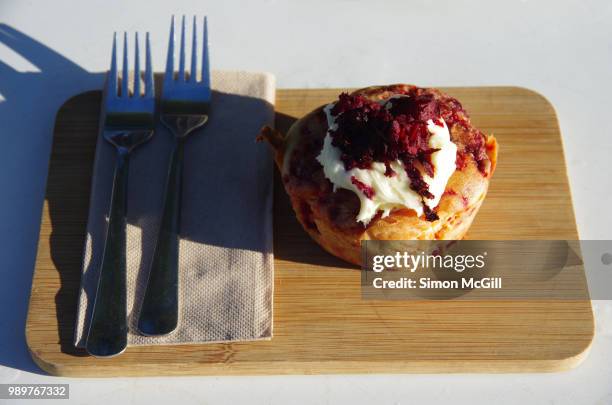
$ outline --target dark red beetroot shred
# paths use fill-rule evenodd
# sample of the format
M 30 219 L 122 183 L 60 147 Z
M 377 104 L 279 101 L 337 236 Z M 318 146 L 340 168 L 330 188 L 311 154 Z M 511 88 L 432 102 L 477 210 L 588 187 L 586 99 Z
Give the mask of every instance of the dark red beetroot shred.
M 352 184 L 354 184 L 366 197 L 371 199 L 375 194 L 375 192 L 373 188 L 360 181 L 354 176 L 352 176 L 351 179 Z
M 389 101 L 392 105 L 389 109 L 360 95 L 349 95 L 344 92 L 330 112 L 336 117 L 337 129 L 330 132 L 332 144 L 342 150 L 341 158 L 347 171 L 353 168 L 369 169 L 373 162 L 383 162 L 386 166 L 385 175 L 390 176 L 396 175 L 389 165 L 396 160 L 400 160 L 411 182 L 411 188 L 424 198 L 433 198 L 423 177 L 422 171 L 433 177 L 434 170 L 430 155 L 439 149 L 429 148 L 430 133 L 427 129 L 427 121 L 432 118 L 439 126 L 440 109 L 438 101 L 430 94 L 395 98 Z M 353 177 L 351 181 L 370 199 L 375 191 Z M 438 219 L 431 210 L 425 210 L 428 221 Z

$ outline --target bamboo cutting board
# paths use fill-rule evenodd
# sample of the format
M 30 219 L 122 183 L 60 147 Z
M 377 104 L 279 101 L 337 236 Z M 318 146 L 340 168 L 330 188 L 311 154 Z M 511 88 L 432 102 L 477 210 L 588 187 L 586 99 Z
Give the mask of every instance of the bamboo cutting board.
M 70 99 L 58 112 L 55 130 L 26 333 L 28 346 L 36 363 L 49 374 L 77 376 L 272 374 L 448 372 L 515 372 L 563 370 L 578 364 L 585 356 L 593 338 L 594 326 L 590 301 L 545 302 L 363 301 L 360 294 L 360 272 L 321 250 L 299 226 L 276 174 L 274 241 L 275 265 L 274 337 L 271 341 L 244 343 L 145 347 L 130 347 L 123 355 L 110 359 L 95 359 L 74 347 L 72 341 L 98 119 L 101 93 L 92 91 Z M 557 119 L 552 105 L 536 92 L 516 87 L 442 89 L 461 100 L 472 116 L 475 124 L 487 133 L 494 133 L 500 144 L 499 164 L 491 184 L 489 195 L 468 234 L 469 239 L 578 239 Z M 314 108 L 335 98 L 340 90 L 278 90 L 276 126 L 284 133 L 294 120 Z

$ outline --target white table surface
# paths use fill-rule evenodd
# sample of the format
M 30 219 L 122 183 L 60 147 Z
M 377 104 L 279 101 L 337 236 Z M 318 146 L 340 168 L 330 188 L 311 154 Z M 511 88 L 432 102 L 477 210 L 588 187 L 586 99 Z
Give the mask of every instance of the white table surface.
M 70 383 L 72 402 L 102 404 L 110 402 L 128 404 L 179 401 L 183 403 L 279 404 L 302 403 L 452 403 L 463 404 L 491 403 L 612 404 L 612 306 L 609 301 L 594 303 L 598 329 L 590 356 L 578 369 L 554 374 L 313 376 L 68 379 L 42 375 L 30 359 L 23 336 L 55 113 L 65 99 L 84 90 L 100 88 L 103 78 L 99 73 L 108 67 L 112 31 L 152 31 L 155 68 L 163 70 L 170 14 L 209 15 L 212 66 L 217 69 L 265 70 L 276 74 L 279 87 L 338 87 L 403 82 L 435 86 L 512 85 L 532 88 L 544 94 L 556 107 L 561 124 L 579 232 L 583 239 L 611 239 L 612 135 L 608 123 L 611 114 L 612 74 L 612 2 L 606 1 L 383 1 L 206 1 L 86 1 L 0 1 L 0 9 L 0 127 L 2 143 L 0 150 L 0 280 L 0 383 Z M 11 30 L 16 30 L 30 38 L 22 40 Z

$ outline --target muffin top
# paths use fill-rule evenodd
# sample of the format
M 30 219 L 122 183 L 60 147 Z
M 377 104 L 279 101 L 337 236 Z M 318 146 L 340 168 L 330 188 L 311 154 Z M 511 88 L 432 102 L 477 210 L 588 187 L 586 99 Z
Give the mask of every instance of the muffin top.
M 407 85 L 372 86 L 349 94 L 344 93 L 334 102 L 319 108 L 297 122 L 288 133 L 282 165 L 283 180 L 288 191 L 299 194 L 305 198 L 316 199 L 329 220 L 342 228 L 364 228 L 394 212 L 421 217 L 428 221 L 437 221 L 444 210 L 449 208 L 449 198 L 469 203 L 471 196 L 478 195 L 479 183 L 487 182 L 495 165 L 489 150 L 493 145 L 482 132 L 471 125 L 468 115 L 457 100 L 437 90 Z

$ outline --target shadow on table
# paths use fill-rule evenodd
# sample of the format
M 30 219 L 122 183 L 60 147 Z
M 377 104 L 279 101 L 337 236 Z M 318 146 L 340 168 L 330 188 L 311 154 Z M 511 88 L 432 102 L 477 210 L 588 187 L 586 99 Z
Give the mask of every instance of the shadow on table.
M 0 174 L 0 183 L 3 195 L 0 212 L 0 261 L 3 265 L 0 269 L 0 296 L 2 300 L 0 311 L 0 365 L 34 373 L 42 373 L 30 357 L 24 336 L 29 295 L 40 224 L 40 215 L 47 170 L 47 161 L 54 119 L 58 107 L 73 94 L 100 87 L 103 79 L 101 74 L 91 74 L 45 45 L 6 24 L 0 24 L 0 43 L 32 64 L 38 71 L 21 72 L 9 65 L 6 60 L 0 60 L 0 125 L 2 129 L 3 146 L 0 152 L 2 167 Z M 73 263 L 82 252 L 63 252 L 57 264 L 64 287 L 62 267 Z M 74 312 L 74 302 L 65 301 L 65 288 L 61 289 L 56 298 L 58 311 L 69 310 Z M 62 250 L 63 241 L 52 235 L 52 243 L 58 252 Z M 65 341 L 63 334 L 72 333 L 61 327 L 59 341 Z M 57 210 L 59 205 L 66 204 L 63 209 L 70 209 L 70 202 L 58 200 Z
M 71 355 L 84 355 L 83 351 L 75 348 L 73 344 L 76 305 L 80 282 L 84 285 L 86 313 L 83 329 L 87 330 L 93 306 L 103 245 L 108 201 L 105 190 L 111 190 L 113 149 L 104 142 L 97 146 L 103 148 L 96 152 L 98 115 L 100 106 L 100 92 L 76 95 L 66 102 L 57 115 L 46 196 L 52 227 L 50 253 L 60 275 L 62 284 L 56 302 L 62 352 Z M 187 157 L 185 163 L 184 193 L 191 197 L 183 202 L 183 213 L 188 220 L 182 224 L 182 238 L 202 244 L 227 248 L 260 251 L 264 246 L 261 235 L 255 232 L 243 232 L 227 225 L 227 212 L 233 213 L 233 222 L 258 229 L 266 229 L 259 219 L 247 218 L 243 213 L 252 211 L 231 192 L 209 194 L 201 190 L 218 189 L 210 170 L 202 170 L 201 163 Z M 128 223 L 141 229 L 141 260 L 134 284 L 136 289 L 145 288 L 148 269 L 154 246 L 154 236 L 158 229 L 161 198 L 163 191 L 170 135 L 158 127 L 154 138 L 132 155 L 129 174 L 132 179 L 128 201 Z M 347 265 L 320 248 L 299 225 L 275 170 L 274 253 L 278 259 L 326 266 L 343 267 Z M 207 137 L 203 135 L 192 142 L 189 151 L 198 156 L 212 155 L 229 156 L 236 144 L 213 139 L 216 135 L 254 140 L 255 134 L 248 135 L 232 134 L 216 129 Z M 213 97 L 218 106 L 225 105 L 215 117 L 224 122 L 230 122 L 232 117 L 222 115 L 232 111 L 260 115 L 262 108 L 258 99 L 214 92 Z M 81 277 L 82 249 L 86 237 L 91 250 L 87 267 Z M 279 113 L 275 122 L 282 131 L 296 119 Z M 141 303 L 138 299 L 129 314 L 130 327 L 134 329 Z M 261 156 L 250 162 L 248 156 L 242 156 L 238 161 L 253 169 L 267 167 L 256 162 Z M 233 160 L 215 166 L 220 173 L 232 172 Z M 240 185 L 230 178 L 226 183 L 228 188 L 236 190 Z M 243 155 L 253 152 L 251 148 L 242 148 L 239 152 Z M 267 185 L 261 184 L 255 187 L 244 187 L 252 192 Z M 252 145 L 260 151 L 265 151 L 266 145 Z M 97 162 L 96 175 L 92 166 L 95 153 Z M 84 344 L 85 337 L 79 334 L 80 344 Z M 202 275 L 213 269 L 200 269 Z M 222 142 L 226 150 L 220 151 Z
M 0 211 L 0 247 L 1 276 L 0 293 L 4 303 L 0 308 L 0 365 L 35 373 L 42 372 L 30 358 L 24 334 L 30 287 L 40 225 L 40 206 L 45 190 L 45 177 L 48 169 L 48 184 L 63 185 L 62 187 L 47 187 L 45 198 L 53 229 L 40 234 L 49 241 L 51 259 L 60 279 L 60 288 L 54 297 L 55 311 L 59 326 L 55 343 L 60 343 L 62 353 L 74 356 L 85 356 L 85 351 L 74 348 L 73 339 L 82 261 L 82 249 L 86 235 L 92 167 L 97 136 L 56 136 L 51 145 L 57 109 L 71 96 L 102 87 L 103 74 L 92 74 L 41 43 L 5 24 L 0 24 L 0 42 L 24 58 L 37 68 L 38 72 L 21 72 L 0 60 L 0 118 L 5 140 L 0 156 L 3 166 L 0 176 L 3 192 L 10 197 L 3 199 Z M 291 261 L 343 267 L 343 262 L 326 253 L 307 236 L 297 221 L 276 172 L 274 247 L 277 258 Z M 77 97 L 67 102 L 61 112 L 67 115 L 60 121 L 83 134 L 97 134 L 98 101 L 83 109 Z M 277 114 L 276 125 L 284 133 L 294 121 L 294 117 Z M 193 239 L 206 244 L 208 237 L 199 230 Z M 47 167 L 47 152 L 52 145 L 50 163 Z M 34 134 L 28 138 L 20 137 L 21 133 Z M 90 164 L 87 168 L 82 167 L 84 159 Z M 79 114 L 71 114 L 71 109 L 76 109 Z M 101 97 L 99 92 L 89 97 Z

